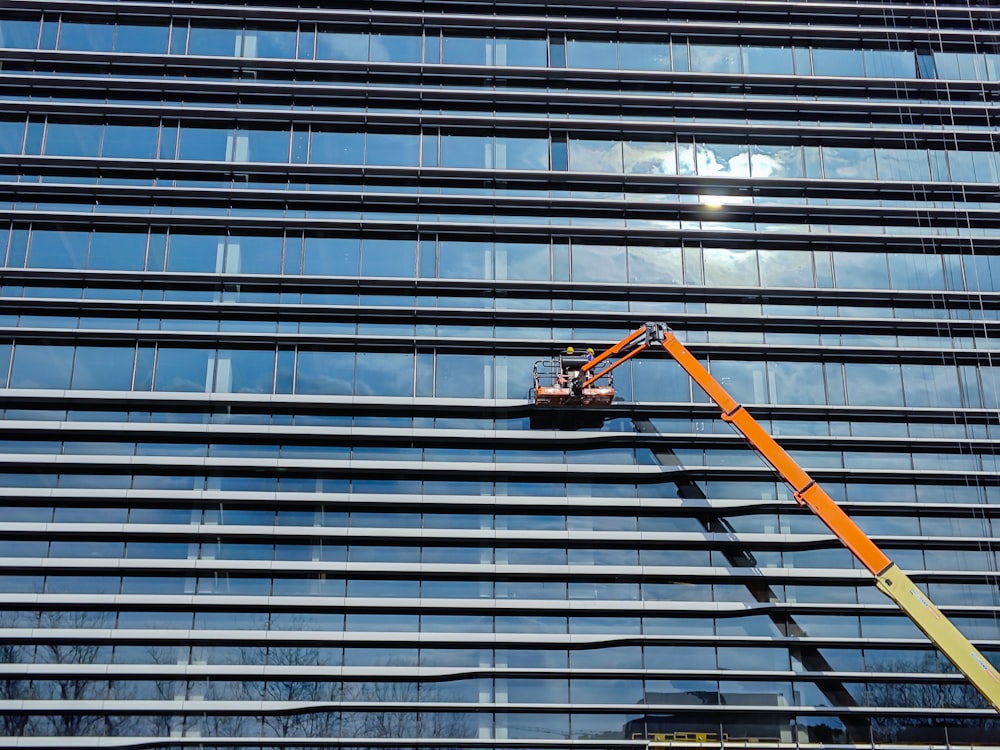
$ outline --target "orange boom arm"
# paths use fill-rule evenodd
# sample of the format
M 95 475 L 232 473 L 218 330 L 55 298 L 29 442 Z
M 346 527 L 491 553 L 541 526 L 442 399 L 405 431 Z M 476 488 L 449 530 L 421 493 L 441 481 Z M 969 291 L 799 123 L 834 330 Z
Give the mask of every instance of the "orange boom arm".
M 722 411 L 722 419 L 732 425 L 792 488 L 796 501 L 814 512 L 830 530 L 874 576 L 878 588 L 897 604 L 996 710 L 1000 711 L 1000 674 L 973 645 L 928 598 L 851 519 L 843 510 L 724 388 L 675 336 L 664 323 L 648 323 L 597 356 L 582 368 L 579 376 L 582 387 L 588 387 L 619 365 L 653 345 L 661 345 Z

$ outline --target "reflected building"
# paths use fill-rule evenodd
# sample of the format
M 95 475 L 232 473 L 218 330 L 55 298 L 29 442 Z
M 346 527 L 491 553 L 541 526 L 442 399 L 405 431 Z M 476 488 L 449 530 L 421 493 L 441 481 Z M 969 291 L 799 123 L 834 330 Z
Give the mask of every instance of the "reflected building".
M 654 355 L 622 366 L 602 427 L 577 431 L 529 430 L 532 364 L 569 344 L 601 349 L 647 320 L 664 320 L 992 660 L 1000 648 L 995 534 L 1000 366 L 993 358 L 1000 298 L 996 92 L 1000 79 L 996 7 L 976 3 L 786 2 L 775 7 L 735 0 L 619 3 L 390 1 L 365 4 L 90 2 L 23 0 L 0 7 L 0 188 L 2 432 L 0 492 L 0 747 L 66 748 L 113 742 L 165 748 L 376 747 L 640 747 L 672 732 L 760 739 L 757 746 L 843 744 L 867 749 L 965 743 L 1000 748 L 997 718 L 809 513 L 805 513 L 670 360 Z

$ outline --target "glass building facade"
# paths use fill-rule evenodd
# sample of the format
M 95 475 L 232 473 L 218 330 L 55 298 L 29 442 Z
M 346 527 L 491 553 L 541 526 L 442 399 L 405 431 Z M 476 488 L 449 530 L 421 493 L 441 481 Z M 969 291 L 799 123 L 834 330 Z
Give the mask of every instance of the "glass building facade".
M 886 748 L 1000 744 L 1000 721 L 809 512 L 805 512 L 664 354 L 623 366 L 603 429 L 529 431 L 532 364 L 566 345 L 606 347 L 646 320 L 665 321 L 988 656 L 1000 664 L 997 542 L 990 526 L 1000 512 L 1000 360 L 993 362 L 1000 307 L 999 8 L 976 2 L 573 1 L 377 0 L 328 4 L 11 0 L 0 7 L 0 442 L 0 747 L 317 748 L 641 748 L 703 733 L 705 746 Z

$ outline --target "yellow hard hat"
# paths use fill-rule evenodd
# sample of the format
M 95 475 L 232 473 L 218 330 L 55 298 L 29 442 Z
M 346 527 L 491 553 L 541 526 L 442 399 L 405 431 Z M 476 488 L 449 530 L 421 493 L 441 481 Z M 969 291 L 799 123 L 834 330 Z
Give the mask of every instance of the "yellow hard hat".
M 570 346 L 569 345 L 566 349 L 566 353 L 571 354 L 573 354 L 575 350 L 574 351 L 574 347 Z
M 595 352 L 593 348 L 587 348 L 586 352 L 590 354 L 594 354 Z

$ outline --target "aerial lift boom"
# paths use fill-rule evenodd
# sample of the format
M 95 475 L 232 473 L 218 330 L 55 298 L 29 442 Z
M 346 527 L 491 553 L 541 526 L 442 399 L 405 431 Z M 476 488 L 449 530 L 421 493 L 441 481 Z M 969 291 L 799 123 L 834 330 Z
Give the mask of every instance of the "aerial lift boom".
M 843 510 L 724 388 L 663 323 L 648 323 L 581 366 L 569 386 L 570 393 L 582 393 L 593 388 L 600 379 L 609 375 L 613 369 L 651 347 L 661 345 L 722 411 L 722 419 L 733 426 L 791 487 L 796 501 L 814 512 L 830 530 L 874 576 L 878 588 L 897 604 L 996 710 L 1000 713 L 1000 675 L 981 653 L 855 523 Z M 569 398 L 566 403 L 580 404 L 579 399 Z

